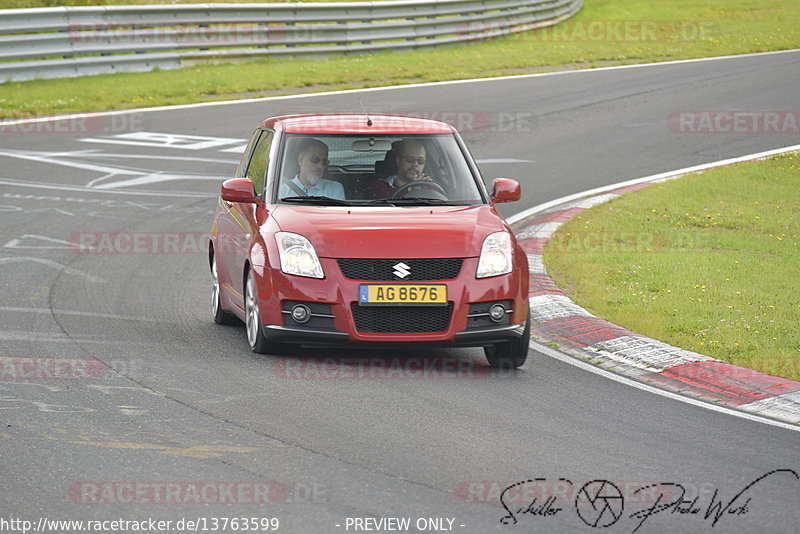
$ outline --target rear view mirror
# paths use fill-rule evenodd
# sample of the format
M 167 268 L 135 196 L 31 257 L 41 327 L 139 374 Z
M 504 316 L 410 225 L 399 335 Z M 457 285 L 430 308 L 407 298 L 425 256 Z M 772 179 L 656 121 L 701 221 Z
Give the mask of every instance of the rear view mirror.
M 387 152 L 392 149 L 390 141 L 383 139 L 378 139 L 370 138 L 368 139 L 361 139 L 355 140 L 352 144 L 352 150 L 358 152 Z
M 498 178 L 493 181 L 492 202 L 495 203 L 500 203 L 516 201 L 521 198 L 521 189 L 520 185 L 516 180 L 505 178 Z
M 227 179 L 221 186 L 221 198 L 226 201 L 240 203 L 253 203 L 256 201 L 255 194 L 255 187 L 252 181 L 248 178 Z

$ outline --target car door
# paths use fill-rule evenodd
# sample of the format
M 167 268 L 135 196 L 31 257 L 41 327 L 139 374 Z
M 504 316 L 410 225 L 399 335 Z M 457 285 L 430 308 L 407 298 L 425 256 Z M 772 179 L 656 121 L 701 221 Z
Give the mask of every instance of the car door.
M 224 266 L 218 262 L 218 269 L 224 270 L 222 284 L 230 297 L 230 302 L 243 309 L 244 266 L 254 234 L 258 231 L 254 214 L 254 205 L 249 203 L 232 203 L 223 201 L 226 210 L 225 216 L 220 218 L 218 232 L 218 240 L 225 248 Z M 243 175 L 254 183 L 256 196 L 261 195 L 264 189 L 266 173 L 269 166 L 269 156 L 274 132 L 267 130 L 259 130 L 254 134 L 253 145 Z

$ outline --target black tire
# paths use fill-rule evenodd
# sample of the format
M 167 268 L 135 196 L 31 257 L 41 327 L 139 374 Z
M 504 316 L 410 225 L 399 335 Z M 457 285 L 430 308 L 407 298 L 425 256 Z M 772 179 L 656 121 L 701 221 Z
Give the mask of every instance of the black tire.
M 218 276 L 216 260 L 215 256 L 212 254 L 211 263 L 211 267 L 213 283 L 212 288 L 212 312 L 215 323 L 222 325 L 233 325 L 241 323 L 237 317 L 223 309 L 221 303 L 221 291 Z
M 530 315 L 529 313 L 525 326 L 523 334 L 520 338 L 510 341 L 491 345 L 484 347 L 485 356 L 491 367 L 503 369 L 513 369 L 521 367 L 526 361 L 529 349 L 530 333 Z
M 264 334 L 263 327 L 258 306 L 258 297 L 254 274 L 248 270 L 245 286 L 245 315 L 246 319 L 245 323 L 249 345 L 254 352 L 261 354 L 275 354 L 288 352 L 283 344 L 269 341 Z

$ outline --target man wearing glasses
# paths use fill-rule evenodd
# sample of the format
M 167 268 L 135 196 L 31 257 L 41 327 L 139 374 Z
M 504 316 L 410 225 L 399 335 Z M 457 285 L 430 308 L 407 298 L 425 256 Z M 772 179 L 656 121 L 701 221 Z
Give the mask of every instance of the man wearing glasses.
M 431 177 L 424 172 L 426 161 L 426 150 L 421 141 L 413 139 L 408 139 L 400 142 L 397 151 L 398 155 L 396 159 L 397 173 L 374 183 L 369 189 L 369 193 L 372 198 L 379 199 L 391 198 L 398 189 L 414 181 L 432 181 Z
M 298 156 L 299 173 L 291 180 L 280 185 L 279 198 L 302 196 L 322 196 L 340 200 L 345 200 L 344 188 L 341 183 L 335 181 L 322 178 L 328 165 L 328 146 L 321 141 L 311 138 L 302 139 Z

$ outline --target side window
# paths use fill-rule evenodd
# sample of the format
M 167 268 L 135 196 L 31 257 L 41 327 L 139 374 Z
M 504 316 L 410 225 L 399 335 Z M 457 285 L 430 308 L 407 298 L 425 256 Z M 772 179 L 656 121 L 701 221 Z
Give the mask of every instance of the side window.
M 266 172 L 269 166 L 269 158 L 270 148 L 273 137 L 273 132 L 269 131 L 264 131 L 258 140 L 251 157 L 246 176 L 252 180 L 255 185 L 256 194 L 259 195 L 263 192 L 265 181 Z
M 257 129 L 251 136 L 246 146 L 244 151 L 240 162 L 237 168 L 235 176 L 237 178 L 242 178 L 246 176 L 245 171 L 246 167 L 249 162 L 252 151 L 256 142 L 261 134 L 261 130 Z

